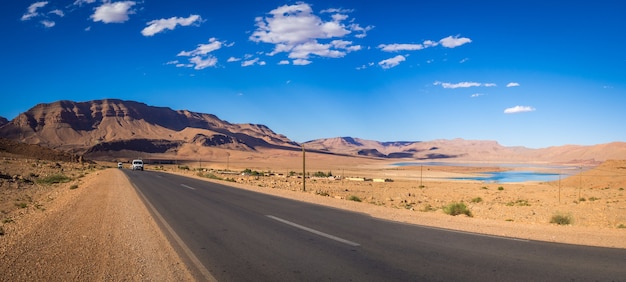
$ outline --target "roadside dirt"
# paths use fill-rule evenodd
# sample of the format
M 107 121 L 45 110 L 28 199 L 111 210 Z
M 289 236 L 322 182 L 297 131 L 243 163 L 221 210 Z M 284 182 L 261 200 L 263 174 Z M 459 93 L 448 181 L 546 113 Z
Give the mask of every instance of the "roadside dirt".
M 4 235 L 0 237 L 0 280 L 5 281 L 189 281 L 194 280 L 188 270 L 177 255 L 122 172 L 114 168 L 92 172 L 76 181 L 39 188 L 45 190 L 33 197 L 28 206 L 5 215 L 3 227 Z

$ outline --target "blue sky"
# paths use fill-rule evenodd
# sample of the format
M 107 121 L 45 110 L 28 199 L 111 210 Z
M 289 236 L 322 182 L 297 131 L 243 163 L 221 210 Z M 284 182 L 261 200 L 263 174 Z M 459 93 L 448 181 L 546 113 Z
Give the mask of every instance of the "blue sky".
M 0 115 L 10 120 L 37 104 L 65 100 L 84 101 L 108 98 L 133 100 L 153 105 L 213 114 L 228 122 L 263 124 L 297 142 L 330 137 L 348 136 L 380 141 L 422 141 L 459 138 L 497 141 L 504 145 L 539 148 L 569 144 L 591 145 L 626 140 L 626 53 L 623 46 L 626 42 L 626 6 L 618 1 L 348 1 L 225 1 L 125 1 L 73 0 L 24 1 L 4 1 L 0 10 L 1 35 L 0 69 L 2 100 Z

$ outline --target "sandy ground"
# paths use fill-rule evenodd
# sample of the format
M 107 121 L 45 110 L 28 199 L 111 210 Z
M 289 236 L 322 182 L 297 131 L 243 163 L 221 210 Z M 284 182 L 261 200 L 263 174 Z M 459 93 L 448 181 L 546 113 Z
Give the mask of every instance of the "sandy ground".
M 312 162 L 312 171 L 332 169 L 334 174 L 354 177 L 389 178 L 394 182 L 353 181 L 312 178 L 306 179 L 306 191 L 302 191 L 302 178 L 285 176 L 298 167 L 298 159 L 295 153 L 291 160 L 277 163 L 275 159 L 267 158 L 251 169 L 274 171 L 272 177 L 235 174 L 220 174 L 218 170 L 241 171 L 254 160 L 232 158 L 233 162 L 205 162 L 202 167 L 174 165 L 167 166 L 147 165 L 147 169 L 187 175 L 251 190 L 342 209 L 369 214 L 375 217 L 401 222 L 455 230 L 534 240 L 619 248 L 626 248 L 626 195 L 626 161 L 611 161 L 585 173 L 582 177 L 574 176 L 557 183 L 511 184 L 488 184 L 476 182 L 444 181 L 441 177 L 475 174 L 494 168 L 470 168 L 431 167 L 426 170 L 417 167 L 395 168 L 379 164 L 361 164 L 333 162 L 334 166 Z M 80 166 L 73 164 L 4 158 L 0 166 L 0 270 L 2 281 L 65 281 L 72 280 L 187 281 L 195 279 L 171 246 L 124 175 L 117 168 L 101 169 L 100 165 Z M 460 202 L 465 203 L 473 216 L 449 216 L 442 211 L 445 205 Z M 38 184 L 37 180 L 53 174 L 69 175 L 70 182 L 57 184 Z M 556 213 L 571 217 L 570 225 L 557 225 L 549 221 Z M 222 179 L 208 179 L 206 175 Z
M 0 237 L 0 281 L 192 281 L 193 277 L 162 233 L 123 173 L 115 169 L 94 171 L 79 179 L 70 183 L 58 184 L 43 188 L 27 202 L 27 207 L 5 214 L 2 227 L 4 235 Z

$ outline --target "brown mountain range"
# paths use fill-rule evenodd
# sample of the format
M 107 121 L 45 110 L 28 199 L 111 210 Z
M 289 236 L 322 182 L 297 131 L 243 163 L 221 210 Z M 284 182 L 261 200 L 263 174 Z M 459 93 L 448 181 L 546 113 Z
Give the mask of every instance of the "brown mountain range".
M 468 140 L 461 139 L 424 141 L 420 142 L 407 142 L 403 141 L 389 142 L 381 142 L 349 137 L 336 137 L 338 138 L 321 139 L 307 142 L 303 145 L 309 149 L 332 152 L 340 152 L 344 154 L 391 158 L 409 158 L 421 160 L 445 160 L 489 161 L 498 162 L 506 161 L 513 162 L 539 162 L 596 163 L 611 159 L 626 159 L 626 142 L 616 142 L 591 146 L 568 145 L 537 149 L 522 147 L 505 147 L 494 141 Z
M 233 150 L 241 152 L 256 152 L 260 149 L 299 150 L 301 146 L 281 134 L 277 134 L 266 126 L 257 124 L 233 124 L 222 120 L 214 115 L 147 105 L 139 102 L 109 99 L 84 102 L 62 101 L 46 104 L 39 104 L 4 124 L 0 123 L 0 137 L 28 144 L 35 144 L 76 154 L 84 154 L 91 158 L 110 157 L 144 153 L 175 157 L 180 159 L 191 158 L 206 153 L 208 149 Z M 381 142 L 349 137 L 339 137 L 303 142 L 305 149 L 322 153 L 387 159 L 450 160 L 529 162 L 537 161 L 558 162 L 599 162 L 609 159 L 626 159 L 626 143 L 619 142 L 590 146 L 571 145 L 536 149 L 503 146 L 494 141 L 484 141 L 457 139 L 451 140 Z
M 110 99 L 84 102 L 60 101 L 48 104 L 39 104 L 18 116 L 0 128 L 0 137 L 10 139 L 29 144 L 36 144 L 52 148 L 81 154 L 96 155 L 135 152 L 170 154 L 185 152 L 193 153 L 199 147 L 217 147 L 225 149 L 254 151 L 258 147 L 293 149 L 299 145 L 282 135 L 275 133 L 266 126 L 257 124 L 232 124 L 222 120 L 213 115 L 181 110 L 177 111 L 164 107 L 153 107 L 139 102 Z

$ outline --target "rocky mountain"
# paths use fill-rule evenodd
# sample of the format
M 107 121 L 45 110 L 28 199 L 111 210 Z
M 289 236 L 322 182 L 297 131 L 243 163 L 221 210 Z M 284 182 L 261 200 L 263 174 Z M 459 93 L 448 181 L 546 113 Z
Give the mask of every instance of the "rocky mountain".
M 618 142 L 589 146 L 568 145 L 538 149 L 533 149 L 522 147 L 505 147 L 494 141 L 470 140 L 459 139 L 447 140 L 418 141 L 382 142 L 349 137 L 337 137 L 310 141 L 303 144 L 307 149 L 333 153 L 384 158 L 409 158 L 419 160 L 446 160 L 489 161 L 531 162 L 540 161 L 577 163 L 583 162 L 588 163 L 595 163 L 610 159 L 626 159 L 626 142 Z
M 0 116 L 0 127 L 1 127 L 9 122 L 6 118 Z
M 39 104 L 18 116 L 0 128 L 0 136 L 28 144 L 37 144 L 52 148 L 76 153 L 97 154 L 101 152 L 131 151 L 150 153 L 187 152 L 191 155 L 201 147 L 216 147 L 220 148 L 253 151 L 260 147 L 293 149 L 298 148 L 297 144 L 283 135 L 277 134 L 266 126 L 257 124 L 234 124 L 224 121 L 213 115 L 193 112 L 185 110 L 175 110 L 165 107 L 156 107 L 137 102 L 111 99 L 84 102 L 62 101 L 46 104 Z
M 149 154 L 157 159 L 159 154 L 165 157 L 192 158 L 205 154 L 213 154 L 213 150 L 225 149 L 246 152 L 254 152 L 262 148 L 268 148 L 299 151 L 300 146 L 283 135 L 274 132 L 266 126 L 257 124 L 233 124 L 220 119 L 214 115 L 147 105 L 143 103 L 113 99 L 83 102 L 61 101 L 47 104 L 39 104 L 10 121 L 0 119 L 0 138 L 5 138 L 25 144 L 35 144 L 76 155 L 85 155 L 90 159 Z M 469 140 L 459 139 L 447 140 L 382 142 L 350 137 L 338 137 L 308 141 L 303 144 L 307 150 L 331 154 L 388 159 L 443 160 L 511 162 L 546 162 L 595 163 L 610 159 L 626 159 L 626 143 L 619 142 L 590 146 L 571 145 L 536 149 L 503 146 L 495 141 Z

